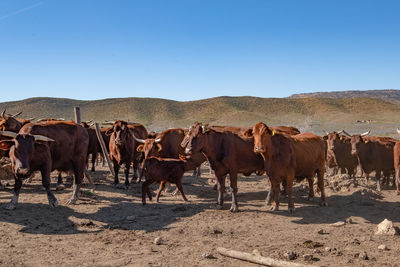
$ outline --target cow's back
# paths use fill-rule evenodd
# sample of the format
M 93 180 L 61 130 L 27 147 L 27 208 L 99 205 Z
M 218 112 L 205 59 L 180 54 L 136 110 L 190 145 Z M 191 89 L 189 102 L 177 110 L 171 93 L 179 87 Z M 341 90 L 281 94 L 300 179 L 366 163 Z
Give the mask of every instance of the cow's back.
M 325 165 L 327 149 L 326 142 L 320 137 L 314 134 L 310 133 L 304 133 L 292 136 L 294 143 L 294 149 L 296 157 L 296 176 L 308 176 L 312 174 L 317 170 L 325 171 Z
M 54 140 L 54 142 L 49 142 L 49 146 L 52 160 L 52 170 L 58 170 L 67 171 L 73 169 L 74 162 L 81 161 L 86 162 L 86 159 L 89 142 L 89 137 L 86 129 L 79 125 L 71 121 L 64 122 L 58 121 L 48 121 L 50 122 L 32 123 L 24 125 L 18 133 L 23 134 L 42 135 L 50 138 Z

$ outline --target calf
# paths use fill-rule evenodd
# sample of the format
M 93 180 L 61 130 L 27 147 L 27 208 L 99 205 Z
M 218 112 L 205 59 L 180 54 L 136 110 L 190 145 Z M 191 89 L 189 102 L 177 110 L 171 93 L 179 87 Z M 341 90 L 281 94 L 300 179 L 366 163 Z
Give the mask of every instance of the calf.
M 87 149 L 89 141 L 88 135 L 86 130 L 72 121 L 68 122 L 49 121 L 34 124 L 30 123 L 23 126 L 18 133 L 7 131 L 0 132 L 3 135 L 13 137 L 13 140 L 8 140 L 0 141 L 0 149 L 9 151 L 13 171 L 15 176 L 14 195 L 11 201 L 6 208 L 9 209 L 14 209 L 17 205 L 19 194 L 22 184 L 22 180 L 28 177 L 35 171 L 40 171 L 42 176 L 42 183 L 46 190 L 50 206 L 56 207 L 58 204 L 57 200 L 50 190 L 50 172 L 54 170 L 67 172 L 73 170 L 75 178 L 72 197 L 68 203 L 72 205 L 76 203 L 86 164 Z
M 197 163 L 192 160 L 181 157 L 180 159 L 164 158 L 160 158 L 151 156 L 145 159 L 144 162 L 143 170 L 146 176 L 146 181 L 142 185 L 142 204 L 145 205 L 146 203 L 146 192 L 150 200 L 152 200 L 151 193 L 149 187 L 152 183 L 156 182 L 160 183 L 159 189 L 156 196 L 156 201 L 159 202 L 159 198 L 161 193 L 164 188 L 166 182 L 172 183 L 176 184 L 177 188 L 180 192 L 184 200 L 184 201 L 188 201 L 184 194 L 182 185 L 181 181 L 185 172 L 194 168 L 195 168 Z

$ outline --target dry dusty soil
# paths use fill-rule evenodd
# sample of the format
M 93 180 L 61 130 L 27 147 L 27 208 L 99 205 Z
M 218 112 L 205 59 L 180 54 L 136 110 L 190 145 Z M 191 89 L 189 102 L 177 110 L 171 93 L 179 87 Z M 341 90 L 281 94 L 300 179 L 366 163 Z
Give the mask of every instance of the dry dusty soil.
M 90 186 L 86 184 L 77 205 L 65 205 L 71 194 L 71 179 L 66 179 L 67 189 L 55 193 L 61 206 L 55 208 L 50 207 L 38 176 L 30 183 L 25 183 L 21 191 L 20 202 L 16 210 L 10 211 L 3 209 L 12 196 L 12 181 L 0 193 L 0 265 L 5 266 L 144 266 L 257 266 L 251 263 L 229 258 L 218 254 L 214 249 L 221 247 L 248 252 L 258 249 L 262 255 L 287 261 L 286 252 L 293 252 L 297 257 L 292 262 L 322 266 L 399 266 L 400 238 L 394 235 L 380 236 L 374 234 L 377 224 L 386 218 L 393 221 L 394 225 L 400 225 L 400 198 L 392 188 L 385 187 L 381 194 L 376 192 L 373 180 L 366 183 L 364 178 L 350 179 L 341 175 L 325 178 L 329 207 L 319 207 L 319 195 L 313 200 L 307 201 L 308 187 L 305 182 L 296 185 L 294 190 L 296 209 L 294 215 L 287 212 L 287 200 L 281 196 L 281 211 L 270 212 L 264 202 L 268 183 L 265 176 L 239 177 L 239 213 L 230 213 L 230 195 L 228 194 L 223 210 L 215 210 L 216 192 L 209 180 L 210 176 L 204 168 L 203 178 L 192 178 L 188 172 L 184 179 L 184 189 L 190 202 L 185 204 L 179 195 L 163 194 L 159 203 L 149 202 L 143 207 L 140 200 L 141 184 L 136 184 L 129 190 L 111 187 L 112 180 L 104 167 L 93 174 L 96 181 L 94 194 L 88 190 Z M 349 218 L 354 222 L 339 227 L 329 225 Z M 304 259 L 304 254 L 312 254 L 314 259 L 308 262 Z M 156 237 L 161 237 L 163 241 L 160 245 L 153 244 Z M 382 243 L 390 250 L 384 251 L 377 250 Z M 55 179 L 51 185 L 55 189 Z M 202 257 L 207 252 L 210 257 Z

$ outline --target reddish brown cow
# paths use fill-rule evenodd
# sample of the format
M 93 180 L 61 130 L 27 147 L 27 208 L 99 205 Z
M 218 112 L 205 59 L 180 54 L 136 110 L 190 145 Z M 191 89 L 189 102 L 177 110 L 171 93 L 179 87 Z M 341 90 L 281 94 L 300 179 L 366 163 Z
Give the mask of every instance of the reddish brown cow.
M 185 130 L 180 128 L 173 129 L 168 129 L 157 135 L 157 138 L 147 138 L 146 140 L 140 139 L 134 136 L 135 140 L 142 143 L 137 149 L 144 152 L 144 159 L 145 159 L 151 156 L 154 156 L 162 158 L 172 158 L 179 159 L 180 156 L 185 155 L 184 149 L 180 145 L 183 140 L 185 136 Z M 206 158 L 202 153 L 198 153 L 191 156 L 192 160 L 196 166 L 192 169 L 194 170 L 204 162 Z
M 113 185 L 117 185 L 119 183 L 118 174 L 120 167 L 123 163 L 125 166 L 124 174 L 125 172 L 125 186 L 128 190 L 129 186 L 129 170 L 132 162 L 134 169 L 134 173 L 133 180 L 137 180 L 136 172 L 139 162 L 140 152 L 136 151 L 139 144 L 133 137 L 133 135 L 142 139 L 146 138 L 148 133 L 144 126 L 140 124 L 129 124 L 125 121 L 117 120 L 119 121 L 115 121 L 112 128 L 105 133 L 110 136 L 109 147 L 110 153 L 110 157 L 113 162 L 114 169 L 115 173 L 115 177 Z
M 89 138 L 89 142 L 87 154 L 88 156 L 91 155 L 91 160 L 92 166 L 91 171 L 94 172 L 95 170 L 95 165 L 97 157 L 97 154 L 102 152 L 100 144 L 97 137 L 96 130 L 90 127 L 88 123 L 89 122 L 81 122 L 81 126 L 83 127 L 87 130 Z
M 338 164 L 337 164 L 335 155 L 333 151 L 332 150 L 328 150 L 327 153 L 327 157 L 326 164 L 328 168 L 332 168 L 333 170 L 333 174 L 331 175 L 336 175 L 338 172 Z
M 328 153 L 333 152 L 337 165 L 341 170 L 343 174 L 345 170 L 350 176 L 355 177 L 356 172 L 358 164 L 358 160 L 357 156 L 351 153 L 351 141 L 348 137 L 341 135 L 340 136 L 341 132 L 334 132 L 328 133 L 324 139 L 327 140 L 328 149 Z
M 86 163 L 87 149 L 89 141 L 87 131 L 82 127 L 72 122 L 63 122 L 51 121 L 53 122 L 30 123 L 23 126 L 18 133 L 6 131 L 0 133 L 14 138 L 0 142 L 0 148 L 4 150 L 9 150 L 9 153 L 15 177 L 14 194 L 11 201 L 6 208 L 13 209 L 16 207 L 23 179 L 28 177 L 35 171 L 40 171 L 42 176 L 42 183 L 46 190 L 50 206 L 56 207 L 58 204 L 57 200 L 50 189 L 50 172 L 54 170 L 67 172 L 73 170 L 75 178 L 73 193 L 71 198 L 68 204 L 75 204 L 78 198 L 78 195 L 83 176 Z
M 400 195 L 400 141 L 397 141 L 395 144 L 393 151 L 394 153 L 394 166 L 395 172 L 396 190 L 397 194 Z M 400 134 L 400 130 L 398 129 L 397 128 L 397 133 Z
M 176 184 L 177 188 L 180 192 L 184 200 L 184 201 L 188 201 L 184 194 L 182 184 L 181 182 L 184 174 L 186 171 L 194 169 L 196 167 L 197 163 L 191 159 L 187 159 L 182 157 L 180 159 L 164 158 L 155 157 L 151 156 L 144 160 L 144 165 L 143 170 L 146 176 L 146 181 L 142 185 L 142 204 L 145 205 L 146 203 L 145 195 L 147 194 L 150 200 L 152 200 L 151 193 L 149 187 L 152 183 L 156 182 L 160 183 L 159 189 L 156 196 L 156 201 L 159 202 L 159 197 L 167 182 Z
M 388 137 L 384 137 L 368 136 L 369 132 L 363 134 L 351 135 L 344 131 L 344 133 L 352 137 L 351 138 L 352 154 L 357 156 L 359 160 L 362 169 L 366 175 L 367 179 L 369 175 L 373 170 L 377 173 L 375 175 L 377 183 L 377 190 L 381 192 L 380 178 L 382 172 L 387 179 L 394 171 L 394 147 L 396 140 L 392 138 Z
M 225 191 L 225 177 L 229 172 L 230 178 L 230 185 L 232 189 L 232 204 L 230 210 L 233 212 L 238 212 L 237 195 L 238 190 L 237 185 L 237 174 L 242 173 L 249 176 L 252 173 L 263 169 L 263 161 L 260 155 L 253 152 L 253 140 L 250 138 L 242 138 L 235 134 L 229 131 L 218 132 L 200 123 L 196 123 L 190 127 L 187 140 L 184 140 L 181 145 L 183 146 L 187 143 L 185 151 L 188 155 L 193 155 L 199 153 L 203 153 L 207 158 L 210 163 L 211 167 L 214 171 L 217 179 L 218 197 L 217 202 L 218 208 L 222 208 L 223 204 L 223 194 Z
M 300 181 L 306 177 L 310 185 L 308 199 L 314 197 L 313 183 L 315 173 L 318 177 L 318 186 L 321 192 L 321 205 L 327 205 L 324 190 L 323 180 L 325 171 L 326 150 L 326 146 L 323 139 L 311 133 L 300 134 L 292 136 L 276 133 L 263 123 L 258 123 L 253 127 L 254 145 L 254 152 L 259 153 L 263 156 L 264 162 L 264 167 L 270 180 L 274 197 L 274 202 L 271 209 L 276 211 L 279 207 L 279 185 L 283 182 L 286 188 L 286 192 L 289 198 L 289 204 L 288 208 L 291 213 L 294 209 L 294 204 L 292 194 L 293 179 Z

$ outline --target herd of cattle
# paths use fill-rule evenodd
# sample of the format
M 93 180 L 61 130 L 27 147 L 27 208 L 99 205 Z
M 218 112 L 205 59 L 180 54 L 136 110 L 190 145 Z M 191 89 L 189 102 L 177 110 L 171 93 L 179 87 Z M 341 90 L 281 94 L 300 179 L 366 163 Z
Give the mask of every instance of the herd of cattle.
M 327 206 L 324 188 L 324 178 L 326 167 L 333 168 L 336 174 L 339 170 L 354 177 L 359 165 L 368 180 L 371 172 L 375 171 L 377 190 L 381 190 L 381 173 L 388 183 L 391 176 L 399 194 L 400 166 L 400 141 L 387 137 L 368 136 L 369 132 L 362 134 L 351 135 L 344 131 L 327 133 L 323 137 L 310 133 L 302 133 L 294 127 L 282 126 L 272 127 L 260 122 L 251 127 L 211 126 L 196 122 L 187 129 L 169 129 L 160 133 L 148 132 L 142 124 L 118 120 L 109 127 L 101 128 L 101 135 L 106 144 L 115 174 L 113 185 L 119 184 L 118 174 L 120 167 L 124 164 L 125 186 L 130 187 L 129 174 L 132 165 L 134 170 L 132 181 L 145 177 L 142 187 L 142 203 L 146 204 L 146 195 L 152 199 L 149 187 L 154 182 L 160 183 L 156 198 L 157 202 L 166 183 L 174 183 L 186 202 L 181 181 L 185 172 L 192 170 L 199 175 L 199 166 L 207 160 L 215 174 L 218 192 L 217 207 L 222 208 L 224 200 L 225 186 L 225 177 L 229 174 L 232 193 L 231 212 L 238 212 L 237 193 L 237 177 L 238 173 L 248 176 L 254 173 L 268 176 L 271 186 L 266 200 L 269 205 L 272 200 L 271 210 L 278 210 L 280 190 L 288 196 L 288 212 L 294 211 L 293 184 L 306 178 L 309 185 L 308 199 L 315 197 L 313 187 L 315 174 L 321 197 L 320 205 Z M 43 185 L 47 193 L 49 204 L 54 207 L 59 203 L 50 188 L 50 172 L 59 171 L 57 188 L 62 187 L 61 171 L 74 173 L 73 192 L 68 204 L 76 204 L 78 195 L 90 154 L 92 159 L 92 171 L 95 171 L 95 162 L 98 154 L 102 154 L 102 150 L 94 128 L 85 122 L 78 124 L 74 122 L 52 119 L 44 119 L 37 121 L 21 119 L 3 112 L 0 118 L 0 157 L 9 157 L 15 178 L 14 194 L 6 209 L 15 209 L 23 181 L 37 171 L 41 173 Z

